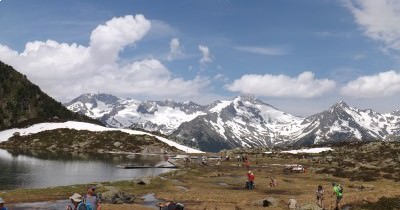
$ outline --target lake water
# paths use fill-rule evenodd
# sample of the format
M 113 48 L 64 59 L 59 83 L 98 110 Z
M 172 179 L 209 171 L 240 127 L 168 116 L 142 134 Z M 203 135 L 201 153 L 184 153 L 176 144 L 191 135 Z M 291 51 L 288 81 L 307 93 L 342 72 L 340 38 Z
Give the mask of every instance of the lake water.
M 170 171 L 172 169 L 159 169 L 155 168 L 137 169 L 126 169 L 118 168 L 117 165 L 131 164 L 140 165 L 154 165 L 165 161 L 164 156 L 150 155 L 128 155 L 96 154 L 95 155 L 85 154 L 76 154 L 52 153 L 48 152 L 40 153 L 29 151 L 8 151 L 0 149 L 0 190 L 20 188 L 38 188 L 56 186 L 60 186 L 76 184 L 81 184 L 93 182 L 125 180 L 129 180 L 146 176 L 156 176 L 162 173 Z

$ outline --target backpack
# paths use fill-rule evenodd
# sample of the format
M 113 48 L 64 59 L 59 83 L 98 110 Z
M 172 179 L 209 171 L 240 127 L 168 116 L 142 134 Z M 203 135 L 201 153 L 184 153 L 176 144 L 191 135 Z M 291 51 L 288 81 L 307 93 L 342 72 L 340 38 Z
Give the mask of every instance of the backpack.
M 80 210 L 81 206 L 83 205 L 84 206 L 86 210 L 94 210 L 90 204 L 91 203 L 86 203 L 83 202 L 79 203 L 79 204 L 77 208 L 79 210 Z
M 339 191 L 338 189 L 339 193 L 341 193 L 342 195 L 343 191 L 343 187 L 340 185 L 338 185 L 338 187 Z
M 164 210 L 164 209 L 167 210 L 184 210 L 184 205 L 180 203 L 170 203 L 169 205 L 161 209 Z

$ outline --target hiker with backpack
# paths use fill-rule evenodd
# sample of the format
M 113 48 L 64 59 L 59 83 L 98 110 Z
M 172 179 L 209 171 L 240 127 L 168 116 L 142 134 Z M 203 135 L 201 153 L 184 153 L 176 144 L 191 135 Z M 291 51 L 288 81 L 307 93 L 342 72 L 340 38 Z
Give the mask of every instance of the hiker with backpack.
M 88 209 L 86 205 L 84 204 L 83 199 L 81 195 L 77 193 L 75 193 L 70 197 L 69 198 L 70 200 L 73 205 L 74 206 L 68 205 L 66 206 L 66 210 L 90 210 L 92 209 Z
M 324 190 L 322 186 L 320 185 L 319 185 L 316 192 L 316 200 L 317 200 L 316 202 L 319 207 L 323 208 L 323 204 Z
M 96 186 L 90 186 L 87 188 L 87 192 L 85 196 L 84 194 L 84 198 L 83 200 L 86 205 L 91 207 L 92 210 L 101 210 L 100 201 L 98 196 L 95 192 L 96 188 Z
M 336 197 L 336 201 L 335 205 L 336 204 L 334 209 L 337 210 L 341 209 L 340 208 L 340 203 L 343 196 L 343 189 L 341 185 L 340 184 L 332 183 L 333 189 L 333 195 L 337 196 Z

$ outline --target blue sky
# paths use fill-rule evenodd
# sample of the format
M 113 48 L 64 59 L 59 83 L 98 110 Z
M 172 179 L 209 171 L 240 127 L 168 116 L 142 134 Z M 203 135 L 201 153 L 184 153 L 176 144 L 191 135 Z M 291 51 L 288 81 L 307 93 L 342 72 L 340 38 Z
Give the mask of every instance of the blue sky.
M 67 101 L 85 92 L 107 92 L 123 97 L 131 97 L 139 99 L 160 99 L 191 100 L 204 104 L 214 100 L 230 98 L 240 94 L 252 94 L 281 109 L 297 115 L 306 115 L 320 111 L 343 99 L 351 105 L 363 108 L 372 108 L 378 111 L 391 111 L 399 108 L 400 76 L 398 72 L 400 43 L 400 27 L 396 22 L 400 17 L 400 4 L 390 0 L 375 1 L 371 0 L 324 0 L 235 1 L 231 0 L 181 1 L 138 1 L 122 0 L 117 2 L 101 0 L 67 1 L 43 0 L 39 1 L 17 0 L 1 0 L 0 5 L 0 60 L 12 65 L 58 100 Z M 94 31 L 101 25 L 108 27 L 94 38 Z M 92 50 L 111 44 L 107 51 Z M 109 55 L 115 59 L 103 57 Z M 53 39 L 54 43 L 46 42 Z

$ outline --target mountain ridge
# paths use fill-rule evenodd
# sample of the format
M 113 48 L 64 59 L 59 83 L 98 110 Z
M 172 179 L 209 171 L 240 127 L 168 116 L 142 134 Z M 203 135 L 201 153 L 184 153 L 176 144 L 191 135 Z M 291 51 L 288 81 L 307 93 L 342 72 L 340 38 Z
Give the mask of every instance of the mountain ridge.
M 110 127 L 123 127 L 138 128 L 161 133 L 175 138 L 178 142 L 208 151 L 218 151 L 222 149 L 229 149 L 239 147 L 261 147 L 268 148 L 278 146 L 308 146 L 319 144 L 339 143 L 345 141 L 368 141 L 393 139 L 400 131 L 400 111 L 382 114 L 369 109 L 364 110 L 352 107 L 342 100 L 336 103 L 326 110 L 307 117 L 298 117 L 285 112 L 257 98 L 249 96 L 238 96 L 231 100 L 219 100 L 207 105 L 199 105 L 193 102 L 155 101 L 140 101 L 132 99 L 123 99 L 119 98 L 106 106 L 98 106 L 109 109 L 90 109 L 94 105 L 88 104 L 83 109 L 79 109 L 83 103 L 69 103 L 65 104 L 70 110 L 79 111 L 83 113 L 99 113 L 103 110 L 104 114 L 96 116 Z M 112 95 L 104 96 L 96 98 L 96 94 L 89 94 L 85 96 L 95 98 L 99 104 L 106 103 L 100 98 L 112 98 Z

